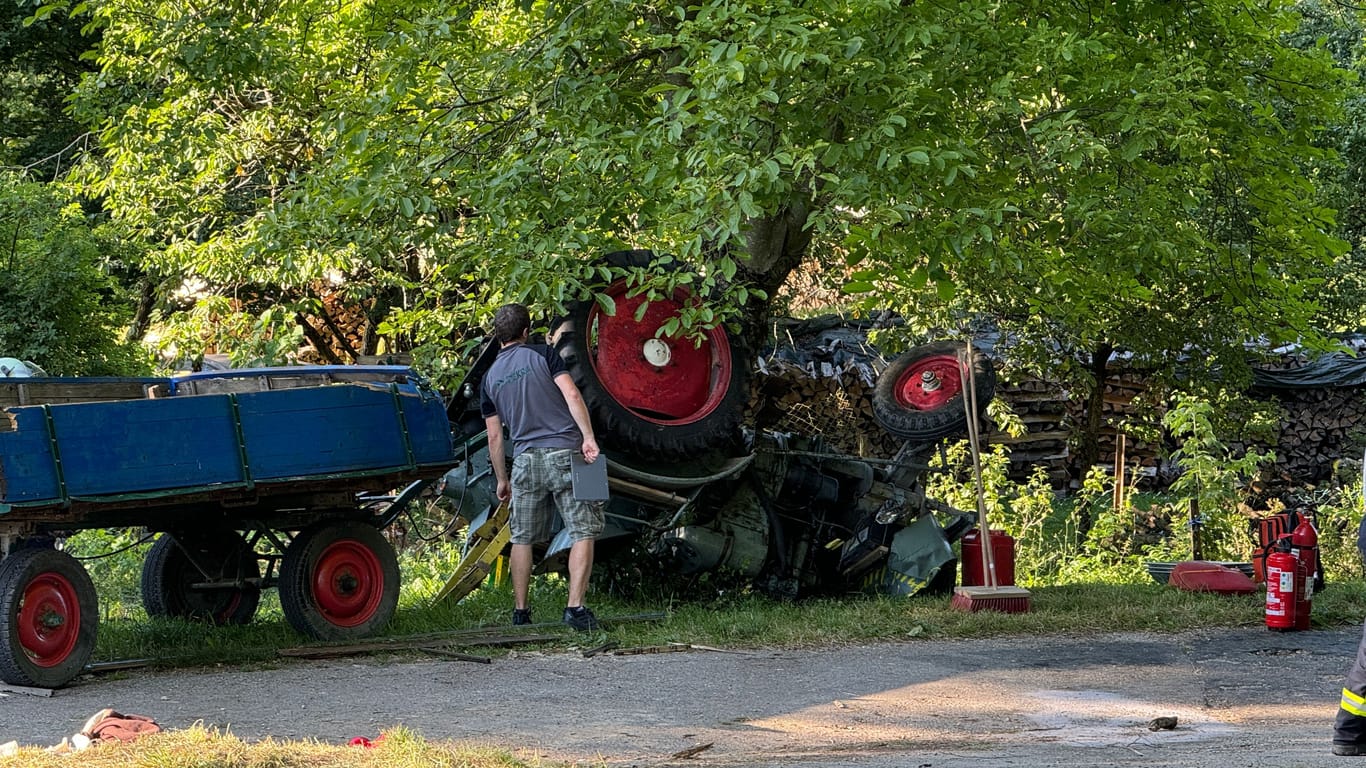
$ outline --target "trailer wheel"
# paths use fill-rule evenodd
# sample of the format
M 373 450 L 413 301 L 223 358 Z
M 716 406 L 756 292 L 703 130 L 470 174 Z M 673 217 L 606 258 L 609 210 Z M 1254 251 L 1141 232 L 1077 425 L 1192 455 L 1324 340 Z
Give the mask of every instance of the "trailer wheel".
M 141 574 L 141 593 L 144 607 L 149 616 L 178 618 L 209 622 L 216 625 L 245 624 L 251 621 L 259 605 L 260 589 L 255 583 L 242 583 L 248 579 L 259 579 L 260 571 L 257 556 L 236 531 L 222 531 L 198 536 L 164 534 L 159 537 L 145 557 Z M 207 581 L 236 581 L 240 586 L 196 590 L 194 584 Z
M 0 564 L 0 662 L 0 677 L 9 684 L 45 688 L 60 687 L 75 678 L 89 661 L 95 648 L 98 622 L 97 595 L 92 581 L 82 566 L 68 553 L 42 547 L 14 552 Z
M 592 299 L 570 305 L 567 322 L 556 328 L 555 345 L 584 398 L 594 422 L 607 438 L 606 444 L 656 459 L 681 459 L 724 446 L 737 432 L 747 392 L 745 384 L 748 362 L 735 339 L 721 326 L 705 332 L 699 345 L 693 339 L 658 336 L 656 331 L 696 298 L 688 288 L 679 287 L 671 297 L 652 301 L 637 319 L 646 296 L 630 296 L 630 285 L 622 278 L 600 290 L 614 301 L 615 313 L 610 315 Z M 656 256 L 648 250 L 611 253 L 605 258 L 611 266 L 652 267 Z
M 282 608 L 288 622 L 300 633 L 321 640 L 349 640 L 373 635 L 390 621 L 397 606 L 400 576 L 396 555 L 392 547 L 374 526 L 359 522 L 316 524 L 300 532 L 286 548 L 281 565 L 279 592 Z
M 965 433 L 967 422 L 963 401 L 964 381 L 958 362 L 959 344 L 952 342 L 936 342 L 911 349 L 894 360 L 878 377 L 872 399 L 873 415 L 876 421 L 890 433 L 905 440 L 930 441 Z M 994 392 L 995 372 L 990 360 L 984 354 L 974 353 L 972 372 L 979 410 L 984 411 Z

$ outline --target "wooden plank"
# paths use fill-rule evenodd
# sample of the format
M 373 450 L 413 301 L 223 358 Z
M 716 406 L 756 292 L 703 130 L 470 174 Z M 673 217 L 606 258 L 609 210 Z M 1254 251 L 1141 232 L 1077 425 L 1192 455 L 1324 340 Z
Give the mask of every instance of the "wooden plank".
M 0 407 L 47 404 L 98 402 L 145 399 L 159 387 L 164 387 L 166 380 L 156 378 L 72 377 L 68 379 L 43 378 L 31 379 L 0 379 Z
M 100 673 L 142 668 L 151 664 L 154 659 L 146 658 L 132 659 L 103 662 L 98 662 L 87 664 L 83 671 L 90 673 Z
M 0 692 L 10 693 L 14 693 L 22 695 L 46 698 L 51 697 L 54 692 L 50 689 L 29 687 L 0 683 Z
M 1015 437 L 1003 434 L 990 436 L 988 442 L 992 444 L 1015 445 L 1046 441 L 1066 441 L 1072 434 L 1067 430 L 1052 430 L 1048 431 L 1027 433 L 1019 437 Z
M 476 646 L 502 646 L 559 640 L 563 639 L 563 634 L 524 634 L 522 635 L 493 635 L 477 638 L 471 637 L 462 642 L 435 643 L 429 640 L 410 642 L 380 641 L 347 645 L 309 646 L 281 649 L 277 653 L 281 656 L 293 658 L 321 659 L 370 653 L 414 650 L 425 651 L 447 645 Z
M 490 664 L 493 662 L 491 657 L 468 654 L 437 648 L 421 648 L 423 652 L 457 660 L 477 663 Z

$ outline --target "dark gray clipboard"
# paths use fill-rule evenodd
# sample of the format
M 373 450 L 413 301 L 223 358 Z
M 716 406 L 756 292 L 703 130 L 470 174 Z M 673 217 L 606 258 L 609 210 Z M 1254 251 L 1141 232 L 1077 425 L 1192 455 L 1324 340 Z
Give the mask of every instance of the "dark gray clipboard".
M 571 475 L 573 495 L 576 500 L 585 501 L 603 501 L 609 499 L 609 493 L 606 458 L 600 455 L 593 463 L 586 463 L 582 454 L 574 451 L 571 458 Z

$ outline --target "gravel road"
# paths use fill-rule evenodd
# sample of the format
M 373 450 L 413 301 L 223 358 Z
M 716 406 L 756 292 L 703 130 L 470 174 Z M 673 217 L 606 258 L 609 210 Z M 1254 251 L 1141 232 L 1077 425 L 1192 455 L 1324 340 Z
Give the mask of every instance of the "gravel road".
M 291 662 L 274 669 L 219 668 L 87 677 L 47 698 L 9 694 L 0 699 L 0 739 L 39 745 L 57 743 L 101 707 L 148 715 L 171 729 L 202 722 L 250 740 L 271 736 L 341 742 L 402 724 L 433 740 L 464 740 L 510 747 L 551 760 L 622 766 L 763 766 L 913 768 L 956 766 L 1340 766 L 1351 759 L 1329 756 L 1330 730 L 1340 687 L 1360 634 L 1354 629 L 1276 634 L 1257 628 L 1160 635 L 1135 633 L 964 641 L 922 641 L 809 650 L 698 651 L 637 655 L 515 653 L 490 664 L 431 659 L 358 657 L 341 661 Z M 1148 722 L 1164 715 L 1178 718 L 1175 730 L 1149 731 Z M 687 760 L 673 754 L 711 744 Z

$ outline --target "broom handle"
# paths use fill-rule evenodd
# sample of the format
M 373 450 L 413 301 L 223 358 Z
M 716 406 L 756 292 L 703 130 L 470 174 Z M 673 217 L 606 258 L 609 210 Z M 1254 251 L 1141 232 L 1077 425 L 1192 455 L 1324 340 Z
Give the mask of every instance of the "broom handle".
M 975 379 L 973 375 L 973 350 L 970 338 L 966 345 L 965 359 L 960 362 L 960 374 L 965 386 L 965 407 L 967 411 L 967 423 L 969 443 L 973 462 L 979 529 L 979 543 L 982 550 L 983 585 L 995 588 L 997 584 L 994 556 L 991 545 L 982 478 L 977 418 L 977 408 L 975 386 Z

